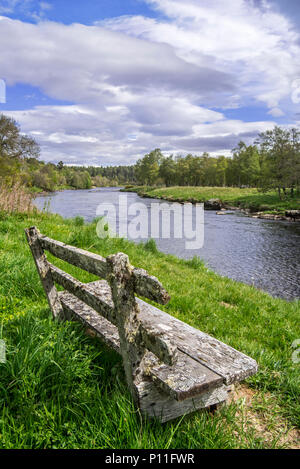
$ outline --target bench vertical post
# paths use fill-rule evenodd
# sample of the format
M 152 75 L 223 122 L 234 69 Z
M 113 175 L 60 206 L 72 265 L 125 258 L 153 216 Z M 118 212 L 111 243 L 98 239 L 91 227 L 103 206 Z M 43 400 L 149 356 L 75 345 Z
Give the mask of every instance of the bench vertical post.
M 143 374 L 142 360 L 146 351 L 140 340 L 140 322 L 138 317 L 139 309 L 135 299 L 134 291 L 135 285 L 132 273 L 132 267 L 130 266 L 128 256 L 122 253 L 117 254 L 106 257 L 107 263 L 107 279 L 110 285 L 117 319 L 120 343 L 120 349 L 123 360 L 126 378 L 131 393 L 135 403 L 138 407 L 139 401 L 139 395 L 136 384 L 141 378 Z
M 25 230 L 26 235 L 40 278 L 43 287 L 47 297 L 48 302 L 54 318 L 62 319 L 64 315 L 62 306 L 58 296 L 58 293 L 53 281 L 49 264 L 43 249 L 39 241 L 39 232 L 36 227 L 32 227 Z

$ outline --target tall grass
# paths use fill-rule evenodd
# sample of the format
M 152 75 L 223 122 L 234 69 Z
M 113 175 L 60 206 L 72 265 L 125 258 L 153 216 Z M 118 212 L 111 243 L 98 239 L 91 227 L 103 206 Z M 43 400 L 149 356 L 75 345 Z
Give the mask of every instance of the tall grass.
M 291 430 L 292 439 L 286 435 L 287 429 L 300 425 L 300 365 L 292 362 L 292 342 L 300 337 L 299 316 L 299 301 L 289 302 L 274 298 L 254 288 L 214 274 L 197 257 L 190 261 L 181 260 L 156 251 L 154 243 L 136 244 L 120 239 L 99 239 L 96 234 L 96 222 L 88 225 L 78 220 L 64 220 L 58 216 L 42 213 L 8 215 L 1 212 L 0 217 L 0 339 L 5 340 L 8 360 L 0 365 L 0 448 L 163 448 L 267 448 L 300 445 L 300 437 Z M 24 228 L 34 225 L 51 237 L 106 256 L 119 251 L 127 253 L 133 265 L 144 268 L 158 277 L 171 295 L 170 304 L 161 307 L 169 313 L 212 335 L 256 359 L 259 364 L 259 373 L 245 381 L 247 392 L 236 401 L 215 412 L 198 412 L 163 425 L 156 421 L 143 420 L 134 407 L 126 385 L 121 359 L 114 351 L 109 350 L 96 339 L 85 335 L 79 323 L 52 321 L 49 310 L 24 233 Z M 84 282 L 94 280 L 92 275 L 56 259 L 57 265 Z M 245 396 L 251 392 L 252 402 L 247 405 Z
M 33 196 L 21 183 L 17 183 L 10 185 L 0 182 L 0 211 L 4 211 L 8 213 L 27 213 L 31 212 L 35 209 L 32 202 Z

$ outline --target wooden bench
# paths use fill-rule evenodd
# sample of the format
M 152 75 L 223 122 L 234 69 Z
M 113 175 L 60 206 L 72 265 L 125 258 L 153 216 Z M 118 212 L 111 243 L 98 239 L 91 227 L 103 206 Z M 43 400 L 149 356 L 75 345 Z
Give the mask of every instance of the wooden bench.
M 104 258 L 99 255 L 60 242 L 40 234 L 36 227 L 31 227 L 25 231 L 53 316 L 58 319 L 78 320 L 122 356 L 127 382 L 135 403 L 142 413 L 164 422 L 198 409 L 217 405 L 226 401 L 232 384 L 245 379 L 257 371 L 257 362 L 229 346 L 173 317 L 140 299 L 134 295 L 142 296 L 161 304 L 166 304 L 170 299 L 168 294 L 158 280 L 142 269 L 131 267 L 127 254 L 119 253 Z M 50 263 L 43 251 L 48 250 L 52 255 L 99 277 L 107 280 L 100 280 L 84 284 Z M 58 293 L 55 283 L 65 287 L 64 291 Z

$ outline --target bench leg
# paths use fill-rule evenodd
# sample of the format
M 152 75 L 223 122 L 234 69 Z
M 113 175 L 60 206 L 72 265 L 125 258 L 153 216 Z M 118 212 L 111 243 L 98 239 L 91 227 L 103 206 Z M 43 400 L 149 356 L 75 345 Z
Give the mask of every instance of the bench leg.
M 108 274 L 107 278 L 111 288 L 118 326 L 120 345 L 120 350 L 122 357 L 127 383 L 135 403 L 138 407 L 138 394 L 136 382 L 143 373 L 141 364 L 146 351 L 140 344 L 138 340 L 140 324 L 139 317 L 139 309 L 135 300 L 134 289 L 134 280 L 131 274 L 131 265 L 130 267 L 128 256 L 122 253 L 120 253 L 106 257 Z
M 58 293 L 54 284 L 51 273 L 50 267 L 43 249 L 39 241 L 39 233 L 36 227 L 32 227 L 25 230 L 26 236 L 32 253 L 41 282 L 47 297 L 48 302 L 54 318 L 58 319 L 62 319 L 64 316 L 64 312 L 61 304 L 59 298 Z
M 178 401 L 163 392 L 149 379 L 145 379 L 137 385 L 139 400 L 138 404 L 142 414 L 149 416 L 151 418 L 156 418 L 163 423 L 181 416 L 198 410 L 220 405 L 227 401 L 230 388 L 230 386 L 223 385 L 219 387 L 195 397 L 186 399 L 182 401 Z

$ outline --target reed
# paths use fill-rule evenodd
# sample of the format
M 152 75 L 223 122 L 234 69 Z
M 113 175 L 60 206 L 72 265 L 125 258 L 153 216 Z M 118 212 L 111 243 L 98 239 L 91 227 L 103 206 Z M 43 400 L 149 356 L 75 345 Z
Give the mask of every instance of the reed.
M 0 182 L 0 211 L 4 211 L 8 213 L 29 213 L 34 212 L 35 208 L 32 202 L 33 196 L 21 183 L 15 183 L 11 185 L 6 184 Z

